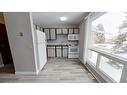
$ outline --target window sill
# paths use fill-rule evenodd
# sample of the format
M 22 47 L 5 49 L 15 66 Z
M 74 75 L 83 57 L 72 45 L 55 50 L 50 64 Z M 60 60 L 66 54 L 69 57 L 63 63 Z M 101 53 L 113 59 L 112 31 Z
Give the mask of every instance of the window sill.
M 119 62 L 124 65 L 127 65 L 127 59 L 125 59 L 113 54 L 105 51 L 106 50 L 101 50 L 97 48 L 89 48 L 89 50 L 96 52 L 103 56 L 113 60 Z

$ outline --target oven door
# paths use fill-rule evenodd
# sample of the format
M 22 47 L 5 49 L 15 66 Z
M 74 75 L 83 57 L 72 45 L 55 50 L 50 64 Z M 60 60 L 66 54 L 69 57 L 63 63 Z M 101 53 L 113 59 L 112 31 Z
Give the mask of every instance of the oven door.
M 77 47 L 70 46 L 69 49 L 69 53 L 78 53 L 79 52 L 79 48 Z

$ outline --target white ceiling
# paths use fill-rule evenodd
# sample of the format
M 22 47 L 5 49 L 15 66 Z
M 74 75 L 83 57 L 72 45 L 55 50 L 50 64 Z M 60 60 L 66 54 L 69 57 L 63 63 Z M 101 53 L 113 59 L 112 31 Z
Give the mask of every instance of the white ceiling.
M 70 25 L 79 24 L 82 19 L 89 13 L 87 12 L 34 12 L 32 13 L 33 19 L 34 24 L 41 25 L 58 24 L 56 25 L 60 24 L 65 25 Z M 66 16 L 67 18 L 67 20 L 63 22 L 61 21 L 60 21 L 59 17 L 61 17 L 62 16 Z

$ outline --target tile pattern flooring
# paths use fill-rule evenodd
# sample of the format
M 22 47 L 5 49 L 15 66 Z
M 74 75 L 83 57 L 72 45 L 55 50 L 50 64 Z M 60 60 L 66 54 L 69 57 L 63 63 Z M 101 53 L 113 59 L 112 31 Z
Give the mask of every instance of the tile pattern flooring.
M 78 59 L 67 59 L 59 58 L 61 59 L 55 58 L 50 58 L 45 66 L 39 74 L 40 75 L 22 75 L 6 74 L 0 74 L 0 82 L 13 83 L 13 82 L 18 83 L 95 83 L 97 82 L 96 79 L 94 79 L 87 70 L 84 65 L 82 65 Z

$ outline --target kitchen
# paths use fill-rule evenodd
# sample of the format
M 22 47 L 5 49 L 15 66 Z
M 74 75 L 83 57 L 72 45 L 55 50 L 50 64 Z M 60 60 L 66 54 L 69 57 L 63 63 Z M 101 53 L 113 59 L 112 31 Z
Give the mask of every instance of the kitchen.
M 46 41 L 47 47 L 46 52 L 47 50 L 47 57 L 50 58 L 79 58 L 79 27 L 78 23 L 83 19 L 84 15 L 84 13 L 78 13 L 77 11 L 77 16 L 75 11 L 75 13 L 71 12 L 73 13 L 66 12 L 58 13 L 53 12 L 55 13 L 33 13 L 33 16 L 34 28 L 36 28 L 36 30 L 39 30 L 44 32 L 46 36 Z M 51 19 L 49 20 L 45 21 L 47 20 L 45 19 Z M 78 20 L 76 19 L 78 16 Z M 58 18 L 55 17 L 58 16 Z M 74 20 L 76 21 L 74 23 Z M 74 13 L 74 17 L 73 15 Z M 64 16 L 65 15 L 67 16 Z
M 50 57 L 58 57 L 62 58 L 60 57 L 69 58 L 78 58 L 79 56 L 79 51 L 78 40 L 79 36 L 78 38 L 79 34 L 78 35 L 79 31 L 78 30 L 80 29 L 76 28 L 72 29 L 70 28 L 66 29 L 68 28 L 60 29 L 61 28 L 57 29 L 59 28 L 55 29 L 48 29 L 44 29 L 44 31 L 46 34 L 47 39 L 49 35 L 50 34 L 50 36 L 51 38 L 46 40 L 48 40 L 47 43 L 47 56 Z M 51 32 L 49 33 L 47 33 L 47 32 L 47 30 L 48 30 L 48 32 Z M 55 35 L 55 36 L 53 39 L 53 35 Z M 73 31 L 74 29 L 74 33 Z M 52 32 L 53 31 L 55 32 Z M 54 39 L 55 38 L 55 41 Z

